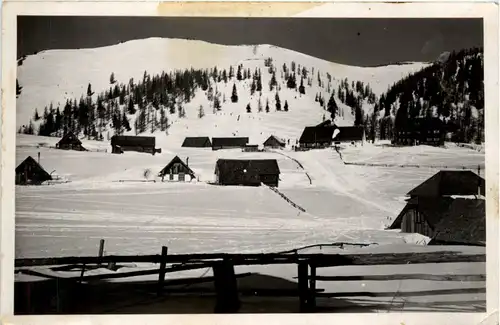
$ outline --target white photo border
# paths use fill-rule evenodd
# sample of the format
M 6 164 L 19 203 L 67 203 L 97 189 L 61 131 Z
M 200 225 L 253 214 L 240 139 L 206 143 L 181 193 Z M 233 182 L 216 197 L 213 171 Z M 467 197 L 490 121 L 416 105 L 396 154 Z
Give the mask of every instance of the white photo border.
M 389 3 L 367 1 L 349 2 L 248 2 L 155 2 L 127 0 L 118 2 L 96 1 L 9 1 L 2 4 L 2 62 L 1 127 L 0 140 L 2 145 L 0 179 L 0 305 L 1 323 L 8 324 L 156 324 L 162 323 L 177 324 L 238 324 L 242 325 L 259 323 L 266 324 L 373 324 L 441 324 L 465 325 L 480 324 L 489 318 L 492 324 L 498 324 L 499 288 L 499 252 L 498 248 L 499 220 L 499 171 L 498 167 L 499 151 L 499 62 L 498 3 L 488 2 L 433 2 L 429 1 Z M 84 16 L 145 16 L 270 17 L 390 18 L 483 18 L 485 65 L 484 83 L 485 91 L 485 120 L 486 161 L 487 265 L 487 313 L 408 313 L 372 314 L 259 314 L 217 315 L 168 315 L 36 316 L 14 316 L 15 200 L 15 184 L 14 179 L 16 140 L 16 108 L 15 85 L 16 75 L 17 15 Z

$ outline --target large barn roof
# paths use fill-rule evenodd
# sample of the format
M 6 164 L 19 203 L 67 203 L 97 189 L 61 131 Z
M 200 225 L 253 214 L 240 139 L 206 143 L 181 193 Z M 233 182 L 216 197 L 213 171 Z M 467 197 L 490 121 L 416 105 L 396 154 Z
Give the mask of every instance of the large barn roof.
M 256 159 L 252 160 L 234 159 L 218 159 L 216 165 L 216 170 L 219 170 L 220 173 L 231 172 L 242 172 L 253 173 L 261 175 L 280 174 L 280 170 L 276 159 Z
M 455 244 L 478 245 L 484 245 L 486 242 L 486 222 L 485 199 L 465 199 L 461 198 L 453 200 L 448 210 L 439 223 L 435 226 L 435 235 L 430 244 L 438 242 L 443 242 Z
M 116 135 L 111 138 L 111 145 L 114 146 L 116 145 L 121 146 L 134 146 L 151 147 L 155 147 L 156 139 L 155 137 L 139 136 L 132 136 Z
M 182 145 L 182 147 L 211 147 L 212 145 L 209 137 L 186 137 Z
M 247 137 L 215 137 L 213 138 L 212 139 L 212 145 L 213 147 L 226 146 L 244 146 L 249 143 L 249 138 Z
M 309 127 L 305 127 L 301 136 L 299 140 L 300 143 L 323 143 L 328 142 L 328 143 L 332 141 L 334 131 L 334 127 L 328 127 L 324 126 L 320 127 L 316 126 L 311 126 Z
M 445 171 L 440 171 L 436 174 L 409 192 L 408 195 L 413 196 L 419 196 L 423 197 L 428 196 L 440 196 L 447 195 L 445 196 L 456 195 L 473 195 L 478 194 L 478 188 L 480 188 L 480 194 L 485 195 L 485 180 L 471 171 L 459 170 L 447 170 Z

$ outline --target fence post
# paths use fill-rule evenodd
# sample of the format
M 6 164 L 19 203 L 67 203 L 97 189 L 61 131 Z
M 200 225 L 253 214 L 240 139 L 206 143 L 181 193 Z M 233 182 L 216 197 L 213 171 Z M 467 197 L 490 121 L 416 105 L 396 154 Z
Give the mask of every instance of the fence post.
M 213 265 L 214 283 L 216 294 L 216 300 L 215 313 L 235 313 L 239 310 L 241 303 L 239 299 L 237 281 L 233 263 L 227 259 L 224 260 Z
M 100 241 L 98 257 L 101 258 L 103 257 L 104 251 L 104 247 L 105 241 L 106 240 L 102 239 Z M 100 260 L 98 263 L 99 267 L 101 264 Z
M 309 288 L 308 293 L 309 291 L 308 302 L 308 311 L 311 312 L 315 310 L 316 306 L 316 295 L 315 297 L 316 289 L 316 266 L 314 262 L 310 263 L 310 274 L 311 272 L 309 279 Z
M 299 306 L 300 310 L 298 311 L 302 312 L 306 312 L 307 310 L 308 292 L 308 266 L 307 262 L 299 261 L 298 264 L 298 282 L 299 300 L 300 304 Z
M 166 272 L 165 272 L 167 260 L 166 258 L 168 253 L 168 247 L 164 246 L 162 246 L 161 258 L 160 263 L 160 268 L 158 282 L 157 295 L 159 296 L 162 294 L 165 276 Z

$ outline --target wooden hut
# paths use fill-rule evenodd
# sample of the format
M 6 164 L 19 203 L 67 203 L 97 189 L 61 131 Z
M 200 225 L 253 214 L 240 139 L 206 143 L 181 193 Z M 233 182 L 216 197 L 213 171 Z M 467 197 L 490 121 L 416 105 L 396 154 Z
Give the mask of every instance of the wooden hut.
M 273 135 L 271 135 L 263 144 L 265 148 L 272 148 L 276 149 L 279 148 L 283 148 L 286 146 L 286 142 L 283 140 Z
M 71 150 L 82 151 L 86 151 L 86 150 L 82 145 L 82 143 L 78 138 L 73 132 L 68 132 L 67 134 L 62 137 L 56 145 L 56 149 Z
M 481 199 L 485 192 L 485 182 L 481 177 L 470 171 L 441 171 L 436 174 L 406 194 L 410 197 L 407 201 L 407 204 L 388 229 L 401 229 L 402 232 L 413 233 L 418 233 L 431 238 L 435 236 L 438 225 L 454 208 L 458 199 L 474 200 L 474 198 Z
M 186 163 L 181 160 L 177 155 L 159 172 L 158 176 L 162 178 L 162 182 L 166 176 L 169 181 L 177 181 L 182 182 L 186 181 L 186 176 L 190 177 L 189 181 L 195 178 L 195 174 L 193 170 L 188 166 L 189 158 L 187 158 Z
M 130 136 L 116 135 L 111 138 L 112 153 L 122 154 L 126 151 L 132 151 L 148 153 L 155 155 L 155 153 L 161 153 L 161 149 L 156 149 L 155 137 L 141 136 Z
M 182 147 L 201 148 L 205 148 L 210 147 L 213 145 L 212 144 L 209 137 L 186 137 L 183 142 Z
M 333 135 L 335 128 L 330 126 L 311 126 L 309 127 L 305 127 L 301 136 L 299 140 L 300 147 L 305 148 L 322 148 L 326 147 L 331 146 L 332 142 Z
M 34 159 L 29 155 L 23 162 L 16 167 L 15 172 L 16 175 L 15 182 L 18 185 L 39 185 L 48 180 L 52 180 L 52 176 L 44 170 L 42 166 Z
M 212 138 L 212 150 L 227 149 L 244 148 L 249 142 L 249 138 L 247 137 L 219 137 L 215 138 Z
M 216 164 L 215 171 L 216 179 L 216 183 L 220 185 L 231 185 L 254 186 L 259 186 L 263 183 L 269 186 L 278 187 L 280 170 L 276 159 L 261 159 L 247 160 L 225 159 L 219 159 Z

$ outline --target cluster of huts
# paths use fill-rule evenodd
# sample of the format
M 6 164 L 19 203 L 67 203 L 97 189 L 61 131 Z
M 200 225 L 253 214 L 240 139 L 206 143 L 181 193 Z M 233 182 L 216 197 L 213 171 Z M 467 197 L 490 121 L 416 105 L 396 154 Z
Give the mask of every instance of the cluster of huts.
M 218 159 L 215 166 L 216 185 L 233 185 L 256 186 L 263 184 L 277 188 L 279 181 L 280 170 L 276 159 Z M 152 154 L 161 153 L 161 149 L 156 149 L 155 137 L 137 136 L 112 136 L 111 141 L 112 153 L 121 154 L 127 151 L 142 152 Z M 52 176 L 40 165 L 40 156 L 37 161 L 29 155 L 16 169 L 16 185 L 38 185 L 53 179 Z M 194 172 L 189 166 L 189 157 L 185 162 L 176 155 L 158 174 L 162 181 L 190 181 L 197 177 Z M 194 138 L 186 138 L 182 147 L 212 147 L 213 150 L 243 147 L 247 152 L 248 138 L 213 138 L 211 142 L 208 137 L 198 137 Z M 81 142 L 73 133 L 67 133 L 56 145 L 57 149 L 67 150 L 86 151 Z M 285 146 L 285 141 L 271 135 L 263 145 L 275 148 Z
M 428 244 L 433 245 L 443 244 L 448 245 L 473 245 L 484 246 L 486 242 L 485 182 L 483 178 L 471 171 L 459 170 L 442 170 L 407 193 L 407 204 L 389 227 L 389 229 L 399 229 L 405 233 L 418 233 L 431 239 Z
M 205 137 L 186 137 L 182 143 L 182 147 L 195 148 L 211 148 L 212 150 L 231 149 L 235 149 L 239 148 L 247 152 L 258 151 L 260 147 L 256 144 L 249 144 L 249 137 L 214 137 L 211 139 L 207 136 Z M 263 144 L 264 148 L 272 148 L 276 149 L 285 147 L 287 142 L 285 140 L 273 135 L 271 135 Z

